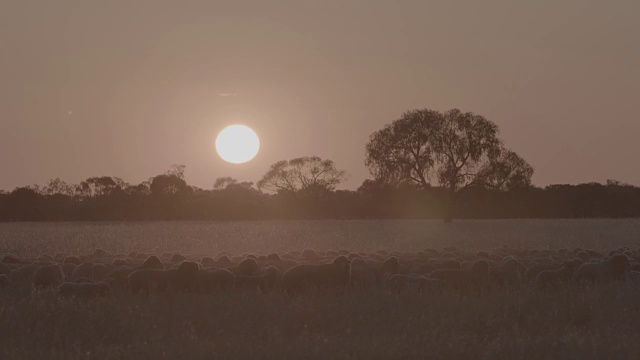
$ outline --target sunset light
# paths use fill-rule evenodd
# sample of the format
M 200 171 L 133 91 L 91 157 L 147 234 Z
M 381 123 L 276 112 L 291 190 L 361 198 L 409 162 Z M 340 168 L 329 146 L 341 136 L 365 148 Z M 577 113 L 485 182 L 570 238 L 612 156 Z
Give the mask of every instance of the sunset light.
M 220 157 L 224 160 L 230 163 L 238 164 L 247 162 L 253 159 L 259 151 L 260 143 L 258 136 L 252 129 L 244 125 L 231 125 L 222 130 L 218 135 L 216 141 L 216 149 Z

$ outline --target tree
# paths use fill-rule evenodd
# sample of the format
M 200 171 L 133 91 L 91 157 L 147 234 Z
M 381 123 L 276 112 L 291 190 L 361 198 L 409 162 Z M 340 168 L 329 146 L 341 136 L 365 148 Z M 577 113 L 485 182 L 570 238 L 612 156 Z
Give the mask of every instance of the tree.
M 269 170 L 257 184 L 258 189 L 274 192 L 287 191 L 293 192 L 317 190 L 319 189 L 333 191 L 347 176 L 346 171 L 337 169 L 332 160 L 324 160 L 316 156 L 306 156 L 277 162 L 271 166 Z
M 445 202 L 444 221 L 452 221 L 455 202 L 455 194 L 473 186 L 478 186 L 503 190 L 513 188 L 530 186 L 533 169 L 529 164 L 514 152 L 505 148 L 498 136 L 498 126 L 480 115 L 455 109 L 442 113 L 427 109 L 407 111 L 401 118 L 372 134 L 366 148 L 366 165 L 375 179 L 396 186 L 402 183 L 415 183 L 425 188 L 437 186 L 445 189 L 447 198 Z
M 237 179 L 228 176 L 226 177 L 218 177 L 215 182 L 213 188 L 215 190 L 223 190 L 229 186 L 237 184 Z

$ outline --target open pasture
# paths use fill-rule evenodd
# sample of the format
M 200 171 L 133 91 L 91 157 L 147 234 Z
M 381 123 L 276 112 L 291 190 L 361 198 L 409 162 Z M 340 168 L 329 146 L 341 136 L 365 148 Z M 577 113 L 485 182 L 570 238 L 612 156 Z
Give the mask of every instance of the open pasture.
M 543 221 L 461 221 L 450 225 L 420 221 L 326 221 L 258 222 L 74 223 L 0 224 L 0 250 L 8 283 L 0 286 L 0 359 L 175 359 L 247 358 L 418 359 L 553 359 L 637 359 L 640 355 L 638 324 L 640 320 L 640 222 L 636 220 L 547 220 Z M 235 281 L 226 288 L 220 281 L 221 272 Z M 76 292 L 87 286 L 90 292 Z
M 0 251 L 12 253 L 25 257 L 36 257 L 43 253 L 64 252 L 70 254 L 84 254 L 99 248 L 115 253 L 135 251 L 153 253 L 176 251 L 184 253 L 215 253 L 225 251 L 237 253 L 250 252 L 280 252 L 310 248 L 321 251 L 343 248 L 360 251 L 418 251 L 425 248 L 441 248 L 447 246 L 455 246 L 470 250 L 484 250 L 503 245 L 515 248 L 552 249 L 581 247 L 602 250 L 623 246 L 640 247 L 640 219 L 594 219 L 583 220 L 460 220 L 447 225 L 440 221 L 398 220 L 332 220 L 211 222 L 206 221 L 87 223 L 82 222 L 20 223 L 0 223 Z

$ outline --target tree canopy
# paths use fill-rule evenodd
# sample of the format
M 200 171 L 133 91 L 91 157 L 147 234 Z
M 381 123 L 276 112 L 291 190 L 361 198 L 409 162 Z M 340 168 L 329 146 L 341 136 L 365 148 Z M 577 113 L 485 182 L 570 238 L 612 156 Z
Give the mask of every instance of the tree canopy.
M 426 188 L 433 186 L 447 188 L 450 199 L 448 203 L 453 207 L 455 193 L 473 186 L 478 186 L 497 189 L 508 189 L 530 186 L 533 169 L 528 163 L 513 151 L 504 147 L 502 140 L 498 136 L 498 126 L 482 116 L 469 112 L 464 113 L 456 108 L 443 113 L 428 109 L 419 109 L 406 112 L 398 119 L 372 134 L 366 148 L 366 156 L 365 163 L 376 180 L 396 186 L 403 183 L 414 183 Z
M 257 184 L 258 189 L 273 192 L 288 191 L 295 192 L 303 190 L 318 189 L 322 189 L 333 191 L 347 176 L 346 171 L 337 169 L 332 160 L 325 160 L 315 156 L 307 156 L 292 159 L 279 161 L 273 164 L 268 171 Z

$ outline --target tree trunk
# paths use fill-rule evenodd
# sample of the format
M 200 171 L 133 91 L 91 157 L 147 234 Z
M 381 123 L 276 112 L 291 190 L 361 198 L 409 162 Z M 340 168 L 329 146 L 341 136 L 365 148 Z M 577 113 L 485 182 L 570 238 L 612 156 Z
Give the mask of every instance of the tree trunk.
M 455 185 L 449 186 L 449 188 L 445 197 L 445 206 L 443 220 L 446 223 L 451 223 L 453 222 L 455 206 Z

